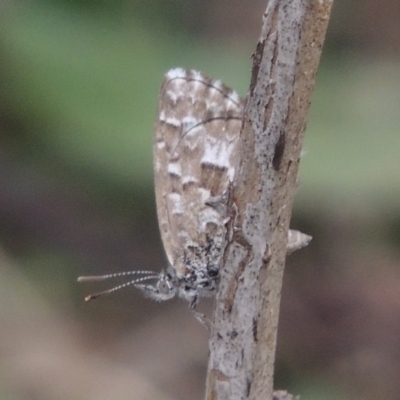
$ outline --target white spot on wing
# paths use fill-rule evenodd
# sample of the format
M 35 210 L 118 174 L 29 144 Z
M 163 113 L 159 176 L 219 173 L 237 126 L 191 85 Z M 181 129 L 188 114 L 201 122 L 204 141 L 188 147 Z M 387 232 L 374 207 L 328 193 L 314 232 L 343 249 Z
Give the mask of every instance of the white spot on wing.
M 172 212 L 174 215 L 179 214 L 183 214 L 183 206 L 182 197 L 180 194 L 176 193 L 172 193 L 168 194 L 168 199 L 172 204 Z
M 214 81 L 212 83 L 212 87 L 220 91 L 222 90 L 222 82 L 219 80 Z
M 168 173 L 172 175 L 181 176 L 182 171 L 181 170 L 181 166 L 179 163 L 175 162 L 169 162 L 168 165 Z
M 201 122 L 202 121 L 198 119 L 193 117 L 194 116 L 187 116 L 182 119 L 182 123 L 184 126 L 184 131 L 187 132 L 193 128 L 195 126 L 200 124 Z
M 196 177 L 188 175 L 189 176 L 184 176 L 182 179 L 182 183 L 183 185 L 193 183 L 197 183 L 198 181 L 198 179 Z
M 202 81 L 204 80 L 204 76 L 201 72 L 197 71 L 194 71 L 193 69 L 192 74 L 193 79 Z
M 229 96 L 229 99 L 236 103 L 237 104 L 239 104 L 241 101 L 240 97 L 237 92 L 232 91 Z
M 206 164 L 211 164 L 221 168 L 230 168 L 230 158 L 232 150 L 232 145 L 223 141 L 221 141 L 214 143 L 209 142 L 211 141 L 206 141 L 205 145 L 204 154 L 201 160 L 201 163 Z
M 180 97 L 180 93 L 178 93 L 174 90 L 167 90 L 166 92 L 166 96 L 171 99 L 173 103 L 176 103 L 177 99 Z
M 182 78 L 186 78 L 186 72 L 184 69 L 180 68 L 174 68 L 176 69 L 172 69 L 167 72 L 166 77 L 169 79 Z
M 235 147 L 235 143 L 233 142 L 218 141 L 213 143 L 208 139 L 205 144 L 204 154 L 201 160 L 201 164 L 208 164 L 216 166 L 218 168 L 226 168 L 228 171 L 228 176 L 231 181 L 233 180 L 234 174 L 235 169 L 230 160 L 232 153 Z
M 175 127 L 179 127 L 181 126 L 181 122 L 178 118 L 172 117 L 166 117 L 164 112 L 161 112 L 158 119 L 159 119 L 159 121 L 171 126 Z
M 178 119 L 174 117 L 169 117 L 171 118 L 166 118 L 165 121 L 166 124 L 176 127 L 180 127 L 181 125 L 181 121 Z

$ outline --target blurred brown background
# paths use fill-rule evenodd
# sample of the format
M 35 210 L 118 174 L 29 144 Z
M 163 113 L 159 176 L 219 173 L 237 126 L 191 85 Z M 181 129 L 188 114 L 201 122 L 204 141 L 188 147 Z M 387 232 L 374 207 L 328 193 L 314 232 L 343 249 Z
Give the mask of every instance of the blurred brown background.
M 10 0 L 0 6 L 0 400 L 48 400 L 203 399 L 208 332 L 192 317 L 185 303 L 176 299 L 160 305 L 142 297 L 133 288 L 93 302 L 83 303 L 84 295 L 114 284 L 77 284 L 76 276 L 137 269 L 160 269 L 166 265 L 156 221 L 152 181 L 152 137 L 158 90 L 163 74 L 172 67 L 195 68 L 222 80 L 245 95 L 249 82 L 251 57 L 258 37 L 266 1 L 220 0 L 40 0 L 22 1 Z M 400 134 L 400 3 L 396 0 L 336 0 L 323 54 L 306 135 L 306 148 L 292 226 L 314 236 L 311 246 L 289 257 L 284 281 L 275 387 L 287 389 L 307 400 L 400 398 Z M 202 302 L 202 310 L 210 310 L 210 303 Z

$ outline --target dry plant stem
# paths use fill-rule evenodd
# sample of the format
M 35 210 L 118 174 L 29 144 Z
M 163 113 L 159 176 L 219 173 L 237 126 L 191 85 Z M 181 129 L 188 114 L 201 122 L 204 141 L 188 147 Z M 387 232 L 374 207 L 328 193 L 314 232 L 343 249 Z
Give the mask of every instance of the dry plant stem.
M 252 78 L 241 136 L 242 157 L 240 167 L 230 195 L 228 230 L 229 234 L 215 307 L 214 318 L 210 341 L 210 355 L 207 382 L 206 400 L 272 399 L 274 363 L 281 290 L 287 242 L 287 235 L 295 190 L 301 150 L 312 91 L 333 0 L 269 0 L 264 16 L 262 31 L 253 59 Z

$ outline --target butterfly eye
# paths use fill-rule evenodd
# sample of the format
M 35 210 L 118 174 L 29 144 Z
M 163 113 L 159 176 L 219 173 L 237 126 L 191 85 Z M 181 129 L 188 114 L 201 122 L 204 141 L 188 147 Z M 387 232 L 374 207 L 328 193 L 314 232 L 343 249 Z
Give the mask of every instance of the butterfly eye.
M 157 287 L 160 293 L 164 294 L 168 294 L 171 292 L 172 288 L 172 284 L 170 280 L 163 278 L 165 279 L 162 279 L 158 282 Z

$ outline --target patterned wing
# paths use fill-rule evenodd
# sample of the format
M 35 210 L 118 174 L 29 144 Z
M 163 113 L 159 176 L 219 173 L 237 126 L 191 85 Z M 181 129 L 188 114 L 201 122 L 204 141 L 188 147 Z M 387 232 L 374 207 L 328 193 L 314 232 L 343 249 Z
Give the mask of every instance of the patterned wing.
M 201 264 L 219 263 L 220 239 L 214 239 L 223 235 L 224 225 L 224 217 L 206 202 L 223 195 L 233 177 L 237 163 L 237 145 L 240 131 L 243 109 L 243 102 L 239 95 L 218 81 L 213 80 L 199 72 L 191 70 L 173 69 L 166 74 L 161 87 L 155 131 L 154 152 L 155 184 L 157 211 L 162 239 L 169 263 L 176 271 L 178 277 L 187 276 L 190 268 L 201 268 Z

